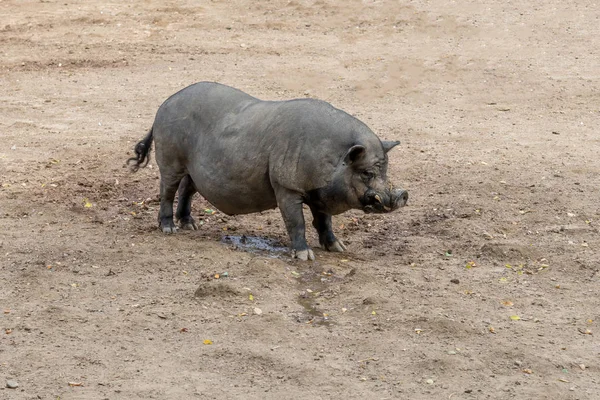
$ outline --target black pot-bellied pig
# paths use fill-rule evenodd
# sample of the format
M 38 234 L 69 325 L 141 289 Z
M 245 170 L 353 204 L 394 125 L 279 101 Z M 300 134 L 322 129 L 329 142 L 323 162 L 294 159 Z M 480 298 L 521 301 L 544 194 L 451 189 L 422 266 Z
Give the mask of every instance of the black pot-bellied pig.
M 211 82 L 202 82 L 187 87 L 168 98 L 159 108 L 153 125 L 147 136 L 135 146 L 136 157 L 129 160 L 134 170 L 146 164 L 153 139 L 156 147 L 156 161 L 161 172 L 159 226 L 166 233 L 174 233 L 177 229 L 173 220 L 173 205 L 175 194 L 179 191 L 178 205 L 175 215 L 182 229 L 198 229 L 191 215 L 191 198 L 197 191 L 218 209 L 229 215 L 251 213 L 279 207 L 290 238 L 293 255 L 302 260 L 314 260 L 314 254 L 306 242 L 303 204 L 307 204 L 311 210 L 321 246 L 330 251 L 343 251 L 347 248 L 332 232 L 332 216 L 351 209 L 361 209 L 367 212 L 389 212 L 407 204 L 407 191 L 395 189 L 387 180 L 388 151 L 400 143 L 380 140 L 367 126 L 357 119 L 325 102 L 312 99 L 301 99 L 285 101 L 262 101 L 231 87 Z

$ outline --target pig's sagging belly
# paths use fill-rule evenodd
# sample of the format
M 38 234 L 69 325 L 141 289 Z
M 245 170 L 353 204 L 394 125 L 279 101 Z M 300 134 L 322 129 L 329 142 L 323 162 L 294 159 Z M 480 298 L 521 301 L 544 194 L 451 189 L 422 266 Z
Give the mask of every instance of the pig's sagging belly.
M 187 169 L 198 191 L 202 196 L 219 210 L 229 215 L 253 213 L 275 208 L 277 207 L 277 201 L 266 171 L 260 171 L 235 167 L 230 165 L 223 168 L 217 166 L 203 167 L 201 165 Z

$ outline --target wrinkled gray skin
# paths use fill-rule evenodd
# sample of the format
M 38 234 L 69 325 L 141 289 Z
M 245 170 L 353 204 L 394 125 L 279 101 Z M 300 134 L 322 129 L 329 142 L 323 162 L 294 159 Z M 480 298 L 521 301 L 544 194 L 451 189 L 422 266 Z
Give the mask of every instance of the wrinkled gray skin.
M 407 191 L 394 189 L 387 179 L 388 151 L 399 143 L 382 141 L 362 122 L 325 102 L 312 99 L 302 99 L 286 101 L 261 101 L 236 89 L 216 83 L 202 82 L 188 87 L 168 98 L 159 109 L 150 133 L 136 147 L 133 170 L 144 165 L 154 139 L 156 147 L 156 160 L 161 173 L 159 225 L 164 233 L 173 233 L 177 230 L 173 218 L 174 195 L 179 189 L 179 200 L 175 216 L 183 229 L 198 229 L 191 215 L 191 198 L 197 191 L 218 209 L 229 215 L 251 213 L 279 207 L 289 235 L 294 256 L 303 260 L 314 260 L 314 254 L 307 244 L 302 206 L 307 203 L 311 211 L 321 246 L 330 251 L 343 251 L 347 248 L 332 232 L 332 216 L 351 209 L 361 209 L 367 212 L 389 212 L 407 204 Z

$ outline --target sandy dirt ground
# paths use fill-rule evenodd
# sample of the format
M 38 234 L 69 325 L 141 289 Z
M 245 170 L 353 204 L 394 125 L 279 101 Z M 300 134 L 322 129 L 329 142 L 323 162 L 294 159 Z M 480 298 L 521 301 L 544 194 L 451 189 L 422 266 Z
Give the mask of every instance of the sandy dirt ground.
M 599 227 L 600 5 L 591 1 L 390 1 L 277 0 L 265 1 L 144 1 L 0 0 L 0 399 L 330 399 L 600 399 L 600 252 Z M 304 263 L 289 258 L 288 239 L 278 210 L 236 217 L 210 213 L 211 205 L 197 196 L 192 213 L 202 224 L 199 230 L 167 236 L 157 231 L 158 171 L 154 164 L 133 175 L 124 165 L 134 145 L 150 128 L 157 108 L 170 94 L 201 80 L 220 81 L 267 100 L 313 97 L 325 100 L 365 121 L 381 138 L 402 141 L 390 154 L 389 177 L 410 192 L 409 206 L 388 216 L 350 212 L 334 217 L 335 230 L 349 246 L 345 254 L 320 251 L 315 232 L 308 233 L 318 260 Z M 266 251 L 248 245 L 254 240 L 270 246 Z M 235 241 L 242 235 L 249 237 L 246 246 Z

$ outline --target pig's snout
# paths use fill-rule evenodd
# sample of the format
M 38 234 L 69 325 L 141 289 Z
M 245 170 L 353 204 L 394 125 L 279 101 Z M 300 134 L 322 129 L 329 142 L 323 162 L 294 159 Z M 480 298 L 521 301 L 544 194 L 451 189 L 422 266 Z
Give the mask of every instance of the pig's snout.
M 399 189 L 397 189 L 393 191 L 392 198 L 393 200 L 392 205 L 392 209 L 394 210 L 401 207 L 405 206 L 408 200 L 408 192 L 405 190 Z
M 366 192 L 363 199 L 364 211 L 368 213 L 376 212 L 377 213 L 384 213 L 393 211 L 400 207 L 406 205 L 408 198 L 408 191 L 397 189 L 383 192 L 379 192 L 371 189 Z

